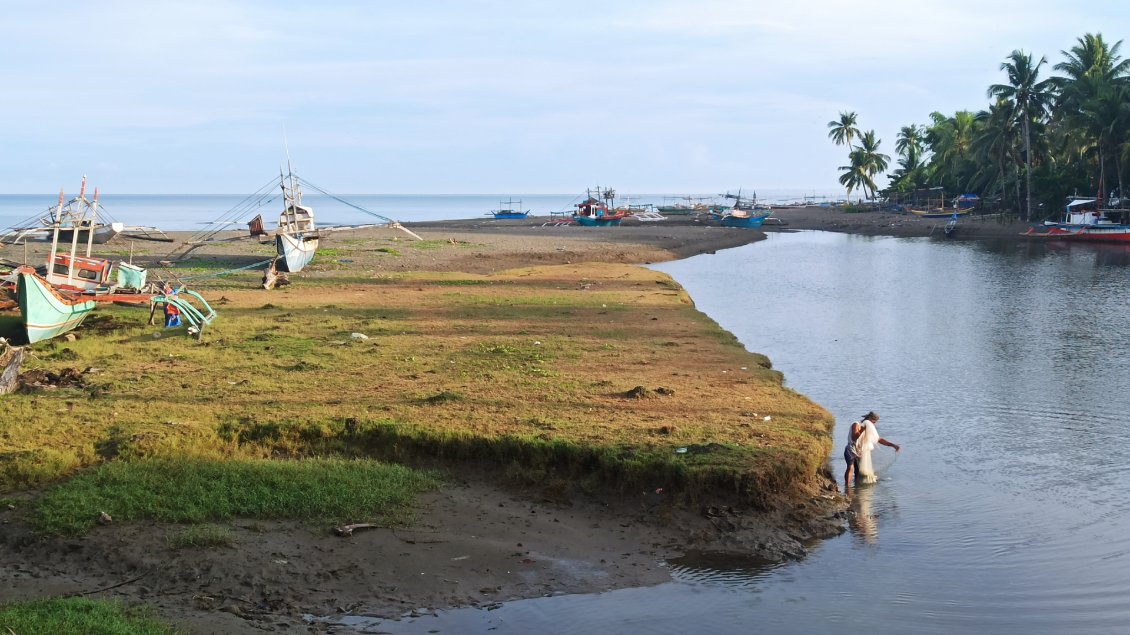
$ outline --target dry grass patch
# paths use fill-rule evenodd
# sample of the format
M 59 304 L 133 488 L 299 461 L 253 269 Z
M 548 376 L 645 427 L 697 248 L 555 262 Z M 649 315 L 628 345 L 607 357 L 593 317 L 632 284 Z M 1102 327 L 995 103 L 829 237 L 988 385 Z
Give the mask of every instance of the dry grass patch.
M 0 456 L 0 485 L 8 490 L 53 480 L 111 455 L 96 448 L 114 447 L 113 456 L 273 457 L 324 454 L 364 454 L 399 458 L 446 457 L 512 466 L 515 472 L 564 475 L 597 487 L 664 486 L 696 495 L 725 490 L 757 501 L 799 491 L 812 484 L 830 449 L 831 416 L 819 406 L 787 388 L 763 356 L 746 352 L 731 335 L 695 309 L 686 294 L 664 274 L 624 264 L 524 268 L 493 276 L 451 273 L 380 274 L 358 281 L 354 272 L 331 285 L 303 280 L 275 292 L 221 285 L 206 295 L 225 297 L 220 316 L 201 344 L 182 339 L 143 343 L 128 340 L 154 328 L 143 325 L 148 312 L 116 307 L 107 309 L 119 330 L 96 334 L 80 331 L 80 340 L 66 345 L 75 357 L 60 359 L 58 342 L 39 345 L 29 368 L 95 367 L 86 388 L 4 397 L 8 415 L 0 425 L 6 448 Z M 625 396 L 640 385 L 651 398 Z M 436 243 L 430 249 L 460 249 Z

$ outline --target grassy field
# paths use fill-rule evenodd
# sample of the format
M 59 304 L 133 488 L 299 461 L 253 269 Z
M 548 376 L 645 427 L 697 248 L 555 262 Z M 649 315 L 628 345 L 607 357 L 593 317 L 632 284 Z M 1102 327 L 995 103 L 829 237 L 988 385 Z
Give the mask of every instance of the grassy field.
M 3 396 L 6 415 L 0 423 L 0 494 L 45 486 L 105 463 L 163 461 L 235 466 L 259 459 L 372 458 L 399 461 L 471 461 L 527 482 L 575 485 L 592 490 L 664 487 L 692 499 L 722 494 L 761 504 L 810 487 L 830 448 L 830 414 L 784 386 L 766 358 L 749 352 L 694 307 L 685 293 L 664 274 L 626 265 L 581 265 L 520 269 L 493 276 L 452 273 L 365 274 L 336 266 L 361 250 L 389 259 L 397 256 L 369 245 L 345 244 L 294 284 L 272 293 L 253 288 L 255 272 L 191 281 L 221 313 L 200 342 L 179 338 L 150 341 L 147 310 L 115 306 L 100 308 L 78 332 L 78 341 L 55 340 L 37 345 L 24 370 L 80 370 L 85 385 Z M 242 260 L 200 258 L 188 270 L 202 275 L 257 259 L 250 255 Z M 442 241 L 396 244 L 398 249 L 461 249 Z

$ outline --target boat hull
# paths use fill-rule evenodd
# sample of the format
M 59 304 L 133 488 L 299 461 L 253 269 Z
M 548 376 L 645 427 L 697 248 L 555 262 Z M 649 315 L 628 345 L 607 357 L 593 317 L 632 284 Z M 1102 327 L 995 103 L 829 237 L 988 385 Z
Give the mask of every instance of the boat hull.
M 496 219 L 524 219 L 528 217 L 528 213 L 506 212 L 508 213 L 496 213 L 490 214 Z
M 619 226 L 623 217 L 617 217 L 613 216 L 605 217 L 598 217 L 574 215 L 574 221 L 578 224 L 584 226 L 594 226 L 598 227 L 611 226 Z
M 279 257 L 276 263 L 276 269 L 281 272 L 297 273 L 303 269 L 313 258 L 318 246 L 318 236 L 313 235 L 278 233 L 276 237 L 276 250 Z
M 722 216 L 719 222 L 722 226 L 740 228 L 761 228 L 767 215 L 763 215 L 748 217 L 739 217 L 730 215 Z
M 57 292 L 44 280 L 30 271 L 22 271 L 18 273 L 17 288 L 17 302 L 21 312 L 29 343 L 34 343 L 55 337 L 72 330 L 80 325 L 84 319 L 97 305 L 96 301 L 67 297 Z
M 19 244 L 25 241 L 46 242 L 52 242 L 53 234 L 51 227 L 38 227 L 13 231 L 0 238 L 0 243 L 13 244 Z M 126 228 L 120 221 L 107 224 L 100 224 L 95 226 L 93 238 L 90 242 L 94 244 L 105 244 L 121 233 Z M 60 243 L 76 242 L 84 245 L 88 239 L 88 230 L 78 230 L 78 239 L 74 237 L 75 229 L 60 228 L 58 239 Z
M 1029 230 L 1025 235 L 1034 237 L 1081 242 L 1101 242 L 1130 243 L 1130 225 L 1088 225 L 1055 224 L 1040 228 L 1044 231 Z
M 909 209 L 908 211 L 914 215 L 923 218 L 951 218 L 954 216 L 964 216 L 969 214 L 972 210 L 936 210 L 921 210 Z

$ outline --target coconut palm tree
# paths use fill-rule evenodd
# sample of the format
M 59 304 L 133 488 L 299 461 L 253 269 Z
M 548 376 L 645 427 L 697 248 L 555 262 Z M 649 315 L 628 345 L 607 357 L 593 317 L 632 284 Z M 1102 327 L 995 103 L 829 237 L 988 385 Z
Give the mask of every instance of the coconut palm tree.
M 952 118 L 937 112 L 930 113 L 932 122 L 926 130 L 926 142 L 932 153 L 930 166 L 938 184 L 950 190 L 966 190 L 976 169 L 972 159 L 972 146 L 975 135 L 975 122 L 974 113 L 967 111 L 957 111 Z
M 890 157 L 879 152 L 881 140 L 876 137 L 875 131 L 871 130 L 862 135 L 859 150 L 862 154 L 862 164 L 868 178 L 867 183 L 871 191 L 869 196 L 873 197 L 877 188 L 874 181 L 875 176 L 886 171 L 889 164 Z
M 1014 116 L 1021 121 L 1024 141 L 1024 154 L 1026 193 L 1026 203 L 1022 220 L 1030 219 L 1032 209 L 1030 124 L 1034 118 L 1043 118 L 1052 99 L 1053 82 L 1047 80 L 1039 81 L 1039 68 L 1048 61 L 1043 57 L 1034 63 L 1031 55 L 1020 50 L 1015 50 L 1009 55 L 1009 60 L 1001 64 L 1000 69 L 1006 72 L 1009 84 L 992 84 L 987 91 L 989 97 L 1006 100 L 1012 104 Z
M 1008 100 L 1001 99 L 990 105 L 989 111 L 980 111 L 975 116 L 977 133 L 974 138 L 973 151 L 977 163 L 980 167 L 977 174 L 977 180 L 983 187 L 985 192 L 1001 194 L 1002 200 L 1008 188 L 1015 186 L 1017 208 L 1020 209 L 1019 181 L 1016 167 L 1020 162 L 1020 137 L 1014 105 Z
M 1066 60 L 1054 67 L 1065 76 L 1053 78 L 1060 93 L 1056 104 L 1060 120 L 1066 127 L 1080 132 L 1069 140 L 1079 154 L 1088 154 L 1093 150 L 1097 156 L 1098 189 L 1105 189 L 1106 159 L 1111 156 L 1116 160 L 1120 194 L 1122 190 L 1121 147 L 1126 143 L 1128 122 L 1125 114 L 1130 68 L 1130 59 L 1122 60 L 1119 51 L 1122 41 L 1109 46 L 1100 34 L 1087 34 L 1077 39 L 1077 44 L 1068 51 L 1061 51 Z
M 852 141 L 860 136 L 860 132 L 857 126 L 857 113 L 845 111 L 840 113 L 839 119 L 828 122 L 827 126 L 829 130 L 828 135 L 837 145 L 847 145 L 850 152 L 854 150 L 852 145 Z
M 854 189 L 862 189 L 866 193 L 869 188 L 874 188 L 874 184 L 868 175 L 866 165 L 866 156 L 862 149 L 856 149 L 849 153 L 849 158 L 850 164 L 846 166 L 840 166 L 838 171 L 845 172 L 839 178 L 839 182 L 846 188 L 849 199 Z
M 921 155 L 924 148 L 924 131 L 917 125 L 914 124 L 901 127 L 896 139 L 896 152 L 907 161 L 904 167 L 915 168 L 920 164 Z

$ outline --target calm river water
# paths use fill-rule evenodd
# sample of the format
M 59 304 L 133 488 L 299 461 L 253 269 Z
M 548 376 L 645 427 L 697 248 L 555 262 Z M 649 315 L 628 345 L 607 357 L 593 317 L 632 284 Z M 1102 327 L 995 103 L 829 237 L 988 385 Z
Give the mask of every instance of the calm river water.
M 817 544 L 804 561 L 761 567 L 728 561 L 691 560 L 668 563 L 675 581 L 657 587 L 510 602 L 495 610 L 462 609 L 410 620 L 357 623 L 357 627 L 390 633 L 818 633 L 845 630 L 879 633 L 1105 633 L 1130 631 L 1130 353 L 1130 312 L 1130 247 L 860 237 L 822 232 L 776 233 L 758 244 L 656 266 L 682 283 L 702 310 L 739 337 L 748 349 L 767 354 L 790 386 L 828 408 L 836 416 L 836 458 L 849 422 L 871 409 L 881 412 L 880 432 L 904 446 L 896 462 L 889 447 L 878 449 L 877 468 L 890 464 L 877 485 L 857 490 L 854 502 L 858 517 L 843 536 Z M 842 477 L 843 459 L 833 459 L 834 470 Z

